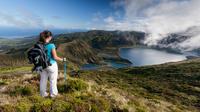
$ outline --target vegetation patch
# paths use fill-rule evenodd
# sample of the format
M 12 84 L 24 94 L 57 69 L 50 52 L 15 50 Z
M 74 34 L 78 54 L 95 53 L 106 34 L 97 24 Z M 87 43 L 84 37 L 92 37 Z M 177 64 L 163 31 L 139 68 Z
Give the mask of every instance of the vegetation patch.
M 30 103 L 24 102 L 20 102 L 16 105 L 15 109 L 16 107 L 17 112 L 28 112 L 31 108 L 32 105 Z
M 9 95 L 10 94 L 12 96 L 20 96 L 18 95 L 23 96 L 29 96 L 34 94 L 33 89 L 35 89 L 30 86 L 16 86 L 12 88 L 11 88 L 7 91 Z
M 58 90 L 60 93 L 64 93 L 78 91 L 86 91 L 88 87 L 88 85 L 83 81 L 79 79 L 69 79 L 65 82 L 62 82 L 58 84 Z
M 52 105 L 53 101 L 50 99 L 45 99 L 40 102 L 34 103 L 33 108 L 32 106 L 31 111 L 36 112 L 50 112 L 52 109 Z
M 9 83 L 5 80 L 0 80 L 0 86 L 3 85 L 7 85 Z
M 12 72 L 12 73 L 26 71 L 31 71 L 31 68 L 33 68 L 28 66 L 24 67 L 22 67 L 16 66 L 18 67 L 14 66 L 16 67 L 1 67 L 0 70 L 0 74 L 8 73 Z

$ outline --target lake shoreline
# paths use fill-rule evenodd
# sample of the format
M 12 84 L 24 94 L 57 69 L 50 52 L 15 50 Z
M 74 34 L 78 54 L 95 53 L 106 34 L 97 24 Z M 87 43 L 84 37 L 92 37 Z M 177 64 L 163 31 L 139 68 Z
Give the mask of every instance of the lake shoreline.
M 121 58 L 123 58 L 127 59 L 133 63 L 134 63 L 134 66 L 138 66 L 153 65 L 161 64 L 171 62 L 176 62 L 186 60 L 187 58 L 185 54 L 181 54 L 167 51 L 168 50 L 162 50 L 148 47 L 142 46 L 143 47 L 139 46 L 135 47 L 123 47 L 119 48 L 119 53 Z
M 115 69 L 128 67 L 135 66 L 143 66 L 154 65 L 158 65 L 173 62 L 177 62 L 185 60 L 189 60 L 195 58 L 199 58 L 197 57 L 192 56 L 179 52 L 174 52 L 165 48 L 160 48 L 152 47 L 144 45 L 134 45 L 132 46 L 127 46 L 111 47 L 107 47 L 103 49 L 98 51 L 98 56 L 102 58 L 102 61 L 98 64 L 97 65 L 99 66 L 98 69 Z M 169 60 L 165 60 L 164 62 L 154 64 L 142 65 L 136 65 L 138 64 L 134 62 L 138 60 L 136 59 L 132 61 L 128 59 L 121 56 L 120 54 L 120 50 L 123 49 L 127 49 L 125 48 L 129 49 L 134 48 L 138 48 L 150 50 L 154 50 L 165 53 L 179 56 L 183 56 L 181 60 L 174 60 L 170 61 L 170 57 Z M 142 60 L 144 59 L 139 59 Z M 160 58 L 159 56 L 158 58 Z M 117 64 L 117 68 L 116 66 Z

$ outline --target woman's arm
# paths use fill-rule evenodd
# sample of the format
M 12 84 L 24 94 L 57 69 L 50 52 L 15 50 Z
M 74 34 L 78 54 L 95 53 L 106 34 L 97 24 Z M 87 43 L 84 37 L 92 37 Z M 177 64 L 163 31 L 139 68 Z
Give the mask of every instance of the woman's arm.
M 56 49 L 54 47 L 52 50 L 52 54 L 54 59 L 59 61 L 63 61 L 63 58 L 58 57 L 56 51 Z

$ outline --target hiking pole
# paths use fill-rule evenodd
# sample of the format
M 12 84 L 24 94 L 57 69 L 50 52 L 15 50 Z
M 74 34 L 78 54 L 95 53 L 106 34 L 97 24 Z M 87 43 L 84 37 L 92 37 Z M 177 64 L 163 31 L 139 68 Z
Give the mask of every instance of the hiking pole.
M 62 59 L 64 60 L 64 80 L 66 84 L 66 79 L 67 75 L 66 77 L 67 73 L 67 69 L 66 58 Z
M 64 66 L 64 80 L 66 83 L 66 74 L 67 70 L 66 72 L 67 66 L 65 61 Z

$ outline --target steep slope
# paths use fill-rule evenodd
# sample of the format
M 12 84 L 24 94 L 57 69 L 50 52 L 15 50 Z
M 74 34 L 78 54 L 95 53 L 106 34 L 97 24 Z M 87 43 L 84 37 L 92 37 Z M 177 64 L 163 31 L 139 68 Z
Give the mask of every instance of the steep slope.
M 84 41 L 78 40 L 74 40 L 74 41 L 66 43 L 61 44 L 59 45 L 57 50 L 60 54 L 64 56 L 70 61 L 80 65 L 82 64 L 89 63 L 97 63 L 102 59 L 95 54 L 97 54 L 95 50 L 94 52 L 94 48 L 93 50 L 90 45 L 89 45 Z

